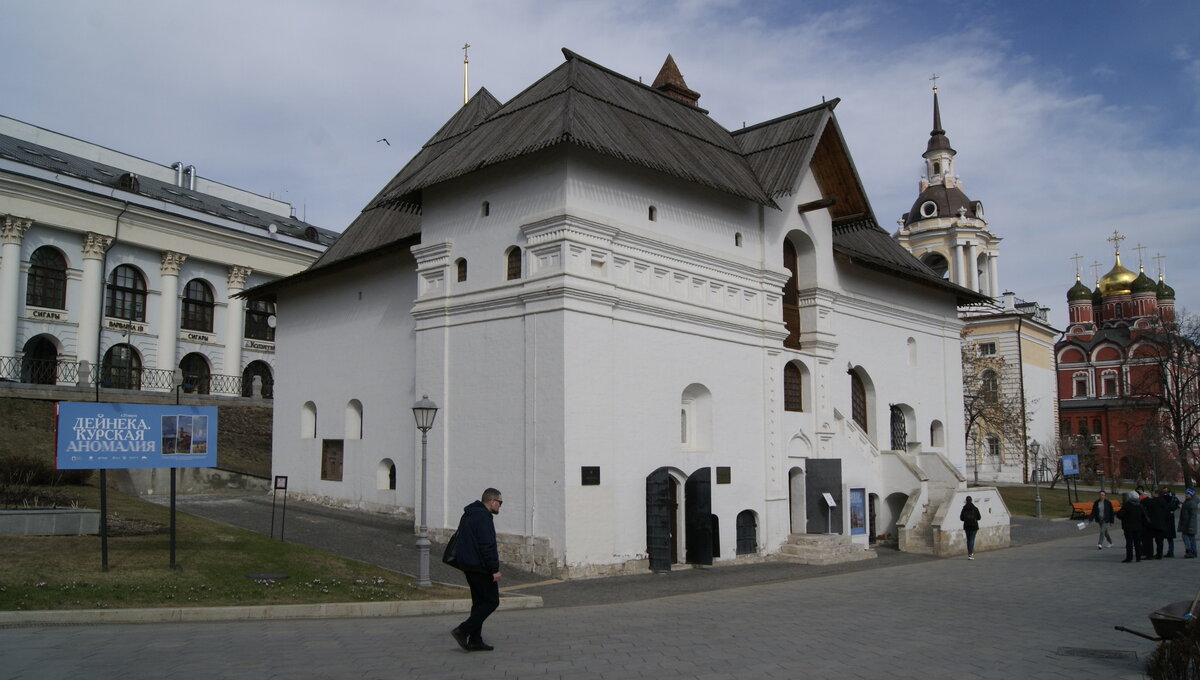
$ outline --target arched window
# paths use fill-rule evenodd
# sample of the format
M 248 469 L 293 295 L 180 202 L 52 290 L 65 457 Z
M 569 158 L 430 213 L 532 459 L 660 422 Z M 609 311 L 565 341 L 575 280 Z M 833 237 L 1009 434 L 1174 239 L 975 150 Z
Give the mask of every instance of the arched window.
M 204 281 L 200 279 L 192 279 L 185 286 L 182 308 L 181 325 L 182 329 L 211 333 L 213 329 L 214 296 L 211 287 Z
M 317 409 L 314 402 L 310 401 L 303 403 L 300 421 L 301 430 L 300 434 L 301 438 L 306 438 L 311 439 L 316 437 L 317 425 Z
M 981 377 L 981 395 L 985 403 L 990 404 L 996 404 L 999 400 L 999 381 L 997 373 L 989 369 L 984 371 Z
M 743 235 L 739 232 L 735 234 L 735 247 L 743 247 Z
M 111 347 L 104 356 L 100 372 L 102 385 L 109 388 L 139 390 L 140 386 L 142 364 L 140 356 L 135 348 L 128 344 L 118 344 Z
M 185 392 L 199 394 L 209 394 L 211 386 L 211 370 L 207 359 L 202 354 L 193 352 L 184 356 L 179 365 L 183 375 L 183 381 L 182 388 Z
M 146 305 L 146 285 L 144 277 L 138 269 L 130 265 L 120 265 L 114 269 L 110 278 L 107 294 L 107 305 L 106 316 L 129 321 L 145 322 Z M 174 291 L 164 291 L 164 294 L 174 294 Z
M 247 365 L 242 374 L 242 384 L 241 397 L 261 397 L 269 399 L 273 397 L 273 378 L 270 366 L 267 362 L 260 360 L 254 360 Z M 255 377 L 259 379 L 259 390 L 255 393 Z
M 890 408 L 891 448 L 893 450 L 903 451 L 907 450 L 907 437 L 905 416 L 902 409 L 897 405 L 892 404 Z
M 692 451 L 708 451 L 711 446 L 712 409 L 711 402 L 711 394 L 707 388 L 699 384 L 692 384 L 685 389 L 681 398 L 681 443 L 683 450 Z
M 861 377 L 852 370 L 849 372 L 851 384 L 851 409 L 852 419 L 864 432 L 868 432 L 867 406 L 866 389 Z
M 395 463 L 390 459 L 382 459 L 377 468 L 376 478 L 377 490 L 395 490 L 397 477 Z
M 486 217 L 490 216 L 490 201 L 483 201 L 481 205 L 481 216 Z
M 782 301 L 783 321 L 788 334 L 784 341 L 784 346 L 795 349 L 800 349 L 800 315 L 798 301 L 798 258 L 795 246 L 790 240 L 785 240 L 783 250 L 784 267 L 789 271 L 790 276 L 784 288 Z
M 269 341 L 274 341 L 275 337 L 274 317 L 275 313 L 275 303 L 264 300 L 251 300 L 247 305 L 245 312 L 244 337 L 250 339 Z
M 26 305 L 56 309 L 65 309 L 66 281 L 66 260 L 58 250 L 49 246 L 43 246 L 36 249 L 31 255 L 27 280 L 27 294 Z
M 507 280 L 516 280 L 522 278 L 522 252 L 520 247 L 514 246 L 507 252 Z
M 934 273 L 944 279 L 949 279 L 950 268 L 948 260 L 942 254 L 935 252 L 925 254 L 921 257 L 921 261 L 928 267 L 934 271 Z
M 917 366 L 918 360 L 917 342 L 914 338 L 910 337 L 906 341 L 908 353 L 908 364 L 911 368 Z
M 790 411 L 799 412 L 803 411 L 803 377 L 800 368 L 790 361 L 784 367 L 784 407 L 786 411 Z
M 466 258 L 459 258 L 456 262 L 457 282 L 463 282 L 467 281 L 468 264 Z
M 345 439 L 361 439 L 363 431 L 363 420 L 362 403 L 356 399 L 352 399 L 347 404 L 345 411 Z
M 937 420 L 933 420 L 930 425 L 930 446 L 941 447 L 945 446 L 944 436 L 944 427 L 941 421 Z
M 657 208 L 651 204 L 648 209 L 648 219 L 651 221 L 657 221 Z

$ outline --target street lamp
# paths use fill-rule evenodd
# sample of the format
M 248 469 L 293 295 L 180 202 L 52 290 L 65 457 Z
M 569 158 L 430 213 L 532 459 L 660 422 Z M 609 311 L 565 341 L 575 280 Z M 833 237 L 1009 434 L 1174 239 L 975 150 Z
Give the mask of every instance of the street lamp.
M 1041 518 L 1042 514 L 1042 502 L 1040 496 L 1040 485 L 1041 467 L 1039 455 L 1040 449 L 1040 444 L 1035 438 L 1028 446 L 1034 457 L 1034 464 L 1035 497 L 1034 501 L 1036 518 Z
M 421 502 L 419 530 L 416 542 L 419 563 L 418 568 L 418 576 L 416 584 L 419 587 L 430 587 L 429 563 L 430 543 L 428 536 L 427 517 L 427 433 L 432 428 L 438 409 L 437 405 L 425 394 L 412 408 L 417 427 L 422 434 L 421 469 Z

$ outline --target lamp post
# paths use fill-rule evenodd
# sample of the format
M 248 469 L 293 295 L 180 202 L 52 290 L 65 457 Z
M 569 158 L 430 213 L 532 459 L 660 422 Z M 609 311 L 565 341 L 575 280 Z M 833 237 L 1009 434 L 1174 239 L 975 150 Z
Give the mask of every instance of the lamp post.
M 1035 438 L 1028 446 L 1034 457 L 1034 463 L 1035 499 L 1034 498 L 1035 514 L 1035 518 L 1041 518 L 1042 514 L 1042 503 L 1040 495 L 1040 485 L 1041 467 L 1039 455 L 1040 449 L 1040 444 Z
M 418 555 L 418 576 L 416 584 L 419 588 L 431 586 L 429 567 L 430 542 L 428 537 L 427 516 L 427 432 L 432 428 L 438 409 L 437 405 L 429 399 L 428 395 L 423 395 L 422 399 L 414 404 L 412 409 L 417 427 L 422 433 L 421 468 L 421 497 L 420 522 L 416 544 Z

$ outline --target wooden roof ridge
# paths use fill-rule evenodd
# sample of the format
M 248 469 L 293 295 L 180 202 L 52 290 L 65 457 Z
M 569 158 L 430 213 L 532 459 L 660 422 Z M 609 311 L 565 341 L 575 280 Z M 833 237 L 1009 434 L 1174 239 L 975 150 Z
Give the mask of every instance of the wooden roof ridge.
M 827 109 L 831 113 L 841 101 L 840 97 L 835 98 L 807 108 L 779 116 L 775 118 L 760 122 L 753 125 L 732 131 L 731 134 L 735 137 L 781 123 L 791 119 L 810 114 L 821 109 Z
M 679 106 L 708 115 L 709 111 L 701 107 L 684 103 L 649 85 L 613 70 L 564 47 L 562 51 L 567 60 L 577 60 L 582 63 L 628 83 L 639 87 Z

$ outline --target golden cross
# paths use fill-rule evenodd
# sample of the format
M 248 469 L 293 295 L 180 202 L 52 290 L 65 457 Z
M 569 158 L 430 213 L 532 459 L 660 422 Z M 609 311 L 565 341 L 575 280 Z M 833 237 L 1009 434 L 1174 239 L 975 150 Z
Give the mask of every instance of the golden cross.
M 1155 255 L 1152 259 L 1156 260 L 1159 278 L 1163 276 L 1163 265 L 1162 261 L 1166 258 L 1160 253 Z
M 1098 261 L 1094 261 L 1090 266 L 1093 271 L 1093 275 L 1098 283 L 1099 279 L 1099 273 L 1098 275 L 1099 270 L 1102 265 Z
M 1106 240 L 1114 244 L 1115 251 L 1119 256 L 1119 245 L 1121 241 L 1125 240 L 1126 237 L 1120 235 L 1118 231 L 1114 229 L 1113 236 L 1106 239 Z
M 1077 252 L 1073 257 L 1069 258 L 1075 261 L 1075 272 L 1078 280 L 1080 276 L 1080 265 L 1079 261 L 1083 258 Z
M 1139 264 L 1139 268 L 1142 268 L 1143 262 L 1142 251 L 1147 248 L 1143 245 L 1139 243 L 1132 249 L 1138 252 Z
M 937 87 L 936 82 L 939 78 L 939 76 L 935 73 L 929 78 L 933 83 L 933 92 L 937 93 Z

